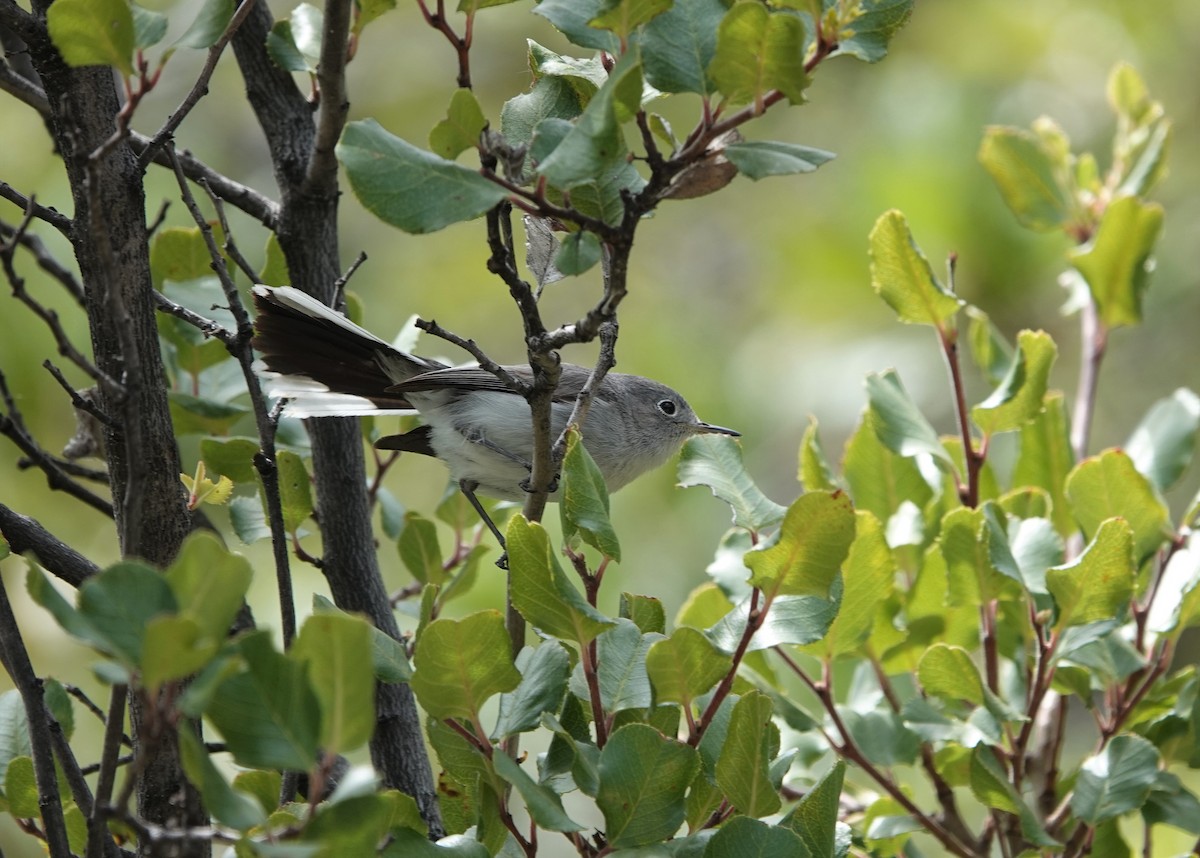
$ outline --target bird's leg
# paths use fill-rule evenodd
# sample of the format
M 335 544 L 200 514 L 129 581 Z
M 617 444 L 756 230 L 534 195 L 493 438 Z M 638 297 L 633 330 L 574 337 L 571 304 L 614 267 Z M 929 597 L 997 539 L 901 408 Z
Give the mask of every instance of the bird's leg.
M 475 480 L 459 480 L 459 489 L 480 517 L 483 522 L 495 536 L 504 552 L 495 564 L 502 569 L 508 569 L 508 563 L 505 537 L 491 518 L 474 492 L 478 488 L 478 484 Z

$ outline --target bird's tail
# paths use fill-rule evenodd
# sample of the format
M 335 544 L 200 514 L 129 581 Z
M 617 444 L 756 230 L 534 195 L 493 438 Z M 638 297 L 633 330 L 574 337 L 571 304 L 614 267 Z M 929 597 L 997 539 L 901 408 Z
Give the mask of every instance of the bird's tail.
M 252 290 L 257 311 L 253 347 L 262 355 L 258 368 L 268 379 L 271 395 L 289 398 L 288 413 L 297 416 L 342 416 L 412 412 L 412 407 L 403 394 L 387 389 L 414 375 L 442 368 L 446 365 L 402 352 L 300 290 L 290 287 L 272 288 L 257 284 Z

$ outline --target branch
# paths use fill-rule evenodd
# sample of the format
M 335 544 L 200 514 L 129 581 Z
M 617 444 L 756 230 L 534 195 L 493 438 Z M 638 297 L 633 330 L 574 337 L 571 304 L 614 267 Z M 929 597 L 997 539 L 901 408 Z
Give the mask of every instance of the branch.
M 345 70 L 349 55 L 350 17 L 354 4 L 353 0 L 327 0 L 324 9 L 324 31 L 316 77 L 320 101 L 315 137 L 306 173 L 300 191 L 304 194 L 336 193 L 338 168 L 335 149 L 345 123 L 349 108 L 345 76 Z
M 290 645 L 296 634 L 296 620 L 285 526 L 279 489 L 275 437 L 278 419 L 269 413 L 259 379 L 253 368 L 254 360 L 250 344 L 253 334 L 253 327 L 208 221 L 204 216 L 189 188 L 181 167 L 172 147 L 167 153 L 172 160 L 182 199 L 201 233 L 237 328 L 235 335 L 207 319 L 207 324 L 220 331 L 219 336 L 229 352 L 238 362 L 249 393 L 260 442 L 260 450 L 253 461 L 262 479 L 268 522 L 271 531 L 283 636 L 285 647 Z M 226 247 L 231 247 L 237 259 L 243 258 L 235 246 L 222 208 L 214 197 L 220 222 L 224 231 Z M 246 7 L 254 0 L 246 0 Z
M 77 588 L 86 580 L 101 571 L 97 565 L 54 536 L 33 518 L 19 514 L 0 502 L 0 533 L 8 543 L 14 554 L 33 553 L 41 566 L 60 579 Z
M 33 669 L 19 630 L 4 584 L 0 581 L 0 659 L 20 694 L 24 705 L 37 786 L 38 801 L 50 855 L 63 856 L 70 854 L 62 802 L 59 796 L 50 732 L 46 717 L 43 686 Z
M 418 319 L 415 323 L 416 327 L 434 336 L 456 345 L 471 354 L 478 363 L 480 368 L 493 374 L 513 392 L 522 396 L 527 396 L 530 385 L 514 375 L 487 356 L 473 339 L 466 339 L 442 327 L 434 320 L 427 320 Z
M 226 47 L 246 17 L 255 0 L 243 0 L 218 40 L 209 48 L 205 61 L 200 73 L 188 94 L 159 130 L 138 155 L 139 164 L 143 170 L 160 151 L 166 142 L 200 100 L 208 91 L 208 85 L 217 64 Z
M 279 215 L 279 205 L 267 196 L 220 173 L 185 151 L 178 155 L 185 174 L 192 181 L 205 181 L 221 198 L 272 230 L 276 227 Z M 45 92 L 35 83 L 20 75 L 4 63 L 0 63 L 0 90 L 8 92 L 46 117 L 50 115 L 50 104 Z M 46 209 L 37 214 L 69 238 L 71 220 L 53 209 Z M 132 151 L 140 156 L 154 143 L 151 138 L 131 130 L 127 140 Z M 25 208 L 24 198 L 4 183 L 0 181 L 0 195 Z M 153 154 L 152 162 L 161 166 L 171 166 L 162 149 Z
M 0 413 L 0 434 L 9 437 L 17 447 L 23 451 L 35 465 L 46 474 L 48 486 L 53 490 L 61 490 L 110 517 L 115 513 L 111 503 L 75 482 L 58 465 L 54 460 L 26 431 L 23 419 L 7 385 L 5 375 L 0 371 L 0 397 L 8 413 Z
M 43 221 L 54 227 L 58 231 L 69 238 L 73 227 L 72 220 L 55 209 L 42 206 L 37 204 L 32 196 L 26 197 L 17 191 L 5 182 L 0 181 L 0 196 L 20 207 L 26 214 Z M 14 231 L 12 227 L 5 225 L 0 234 L 8 239 Z

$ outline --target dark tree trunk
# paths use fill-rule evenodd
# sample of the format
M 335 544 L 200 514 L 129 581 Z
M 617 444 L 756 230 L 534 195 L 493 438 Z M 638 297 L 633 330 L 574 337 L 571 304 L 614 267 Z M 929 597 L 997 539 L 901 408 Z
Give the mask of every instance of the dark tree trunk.
M 290 75 L 277 68 L 265 51 L 265 41 L 273 20 L 265 4 L 259 3 L 239 30 L 233 44 L 251 103 L 269 144 L 282 204 L 276 232 L 286 259 L 292 284 L 328 303 L 332 301 L 340 271 L 337 224 L 338 190 L 335 173 L 308 177 L 317 141 L 314 108 L 296 87 Z M 324 552 L 323 569 L 336 603 L 345 610 L 363 613 L 381 630 L 394 637 L 400 636 L 379 572 L 372 528 L 360 429 L 357 420 L 323 419 L 308 422 L 313 448 L 313 464 Z M 385 784 L 414 796 L 433 836 L 442 831 L 434 784 L 414 698 L 407 685 L 380 685 L 377 697 L 377 724 L 371 743 L 372 759 Z
M 39 2 L 36 9 L 43 25 L 25 35 L 32 63 L 42 81 L 49 102 L 51 131 L 66 167 L 74 202 L 72 242 L 86 291 L 87 308 L 95 365 L 110 382 L 100 385 L 102 407 L 119 426 L 106 434 L 106 454 L 122 557 L 140 558 L 160 568 L 173 559 L 190 528 L 172 423 L 156 325 L 149 261 L 143 177 L 131 148 L 122 140 L 97 159 L 92 157 L 115 132 L 120 103 L 112 71 L 106 68 L 69 68 L 50 42 L 43 23 L 47 3 Z M 173 735 L 149 745 L 149 755 L 137 793 L 138 813 L 146 822 L 173 827 L 206 825 L 208 821 L 198 795 L 183 776 Z M 208 856 L 208 842 L 174 843 L 169 854 L 142 843 L 141 854 Z M 135 704 L 131 713 L 136 738 L 142 712 Z

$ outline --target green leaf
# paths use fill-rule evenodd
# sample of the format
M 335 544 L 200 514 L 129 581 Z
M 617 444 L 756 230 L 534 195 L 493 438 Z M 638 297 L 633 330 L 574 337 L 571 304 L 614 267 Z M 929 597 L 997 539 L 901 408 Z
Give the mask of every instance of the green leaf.
M 497 693 L 512 691 L 520 684 L 521 676 L 513 664 L 509 640 L 502 615 L 495 611 L 480 611 L 461 620 L 439 619 L 429 624 L 418 639 L 414 659 L 414 673 L 410 684 L 424 710 L 434 719 L 461 718 L 474 723 L 484 702 Z
M 324 27 L 323 11 L 308 3 L 299 3 L 286 20 L 278 21 L 272 28 L 267 39 L 267 50 L 274 62 L 286 71 L 315 75 L 319 64 Z
M 251 796 L 232 787 L 214 764 L 193 729 L 185 725 L 178 730 L 181 762 L 186 776 L 200 792 L 206 808 L 220 824 L 244 832 L 266 822 L 266 815 L 259 803 Z
M 32 758 L 28 756 L 18 756 L 9 761 L 4 776 L 4 799 L 7 804 L 7 810 L 15 818 L 24 818 L 39 819 L 41 813 L 37 787 Z
M 1009 374 L 1014 355 L 1014 349 L 991 321 L 987 313 L 969 304 L 965 309 L 969 320 L 967 338 L 972 357 L 990 383 L 998 384 Z
M 153 569 L 135 561 L 125 561 L 110 566 L 98 575 L 89 578 L 78 592 L 78 613 L 98 633 L 101 649 L 119 658 L 125 666 L 135 667 L 140 664 L 146 623 L 154 617 L 175 612 L 177 605 L 175 598 L 164 577 Z
M 1020 571 L 1011 553 L 1001 512 L 992 501 L 976 509 L 957 507 L 944 516 L 939 544 L 947 565 L 949 578 L 948 603 L 955 606 L 983 604 L 1002 595 L 1009 581 L 1021 581 Z
M 185 32 L 176 42 L 176 46 L 199 49 L 206 49 L 212 46 L 224 32 L 233 16 L 235 4 L 232 0 L 205 0 L 198 14 Z
M 769 763 L 778 752 L 780 740 L 779 730 L 771 720 L 774 705 L 768 696 L 755 691 L 741 697 L 733 709 L 727 736 L 716 765 L 716 780 L 730 804 L 740 812 L 751 817 L 761 817 L 775 813 L 780 807 L 782 801 L 767 775 Z
M 987 129 L 978 154 L 979 160 L 996 183 L 1005 202 L 1024 226 L 1037 231 L 1050 231 L 1063 226 L 1071 217 L 1073 203 L 1065 175 L 1065 156 L 1055 151 L 1042 136 L 1020 129 L 994 126 Z
M 654 643 L 663 638 L 657 634 L 644 635 L 630 620 L 618 620 L 615 626 L 597 637 L 596 667 L 602 708 L 610 713 L 633 709 L 646 709 L 652 705 L 652 693 L 647 668 L 647 652 Z M 582 700 L 591 700 L 591 694 L 580 662 L 576 667 L 571 683 L 572 692 Z
M 248 767 L 305 771 L 315 763 L 320 731 L 320 705 L 309 679 L 304 665 L 275 651 L 268 632 L 253 632 L 240 639 L 239 648 L 249 670 L 228 676 L 219 683 L 204 712 L 222 736 L 237 762 Z
M 802 103 L 804 89 L 811 83 L 804 67 L 804 26 L 799 18 L 787 12 L 772 13 L 758 3 L 737 4 L 725 14 L 718 30 L 716 51 L 708 70 L 721 93 L 732 103 L 754 103 L 761 107 L 762 100 L 771 90 L 780 90 L 792 104 Z
M 615 730 L 599 756 L 599 790 L 595 800 L 604 816 L 606 833 L 610 845 L 615 848 L 649 845 L 667 839 L 678 830 L 685 817 L 685 793 L 699 765 L 699 758 L 696 749 L 662 735 L 652 727 L 639 724 L 630 724 Z
M 850 710 L 843 712 L 842 717 L 852 737 L 868 760 L 878 766 L 909 765 L 916 760 L 920 746 L 920 738 L 905 725 L 899 715 L 888 708 L 862 712 Z
M 443 555 L 438 538 L 436 524 L 418 513 L 409 511 L 404 516 L 404 525 L 397 542 L 400 557 L 406 567 L 415 579 L 422 584 L 433 584 L 440 586 L 445 582 L 446 571 L 443 565 Z
M 577 231 L 570 234 L 563 239 L 553 259 L 553 265 L 561 275 L 574 276 L 584 273 L 600 261 L 602 251 L 599 239 L 593 232 Z
M 1137 471 L 1131 458 L 1120 449 L 1110 449 L 1097 456 L 1084 460 L 1067 476 L 1065 492 L 1076 518 L 1090 539 L 1102 523 L 1114 517 L 1123 517 L 1133 532 L 1135 561 L 1139 566 L 1172 536 L 1172 530 L 1168 509 L 1147 479 Z
M 418 234 L 436 231 L 453 223 L 474 218 L 506 198 L 507 192 L 475 171 L 418 148 L 387 132 L 373 119 L 349 122 L 336 149 L 356 196 L 367 209 L 386 222 L 407 232 Z
M 702 633 L 689 627 L 681 627 L 674 630 L 668 639 L 658 641 L 649 649 L 646 659 L 646 668 L 658 702 L 677 702 L 688 708 L 696 698 L 710 690 L 732 667 L 732 659 L 716 649 Z
M 779 858 L 783 856 L 795 856 L 799 858 L 807 858 L 808 854 L 804 842 L 791 830 L 785 827 L 773 825 L 744 816 L 737 816 L 730 820 L 719 829 L 709 842 L 703 853 L 704 858 Z
M 251 497 L 234 496 L 229 503 L 230 521 L 234 531 L 243 544 L 251 544 L 259 540 L 271 538 L 271 530 L 267 523 L 262 503 L 259 499 Z
M 678 485 L 685 487 L 701 485 L 709 487 L 715 496 L 729 504 L 733 511 L 734 524 L 753 531 L 760 531 L 780 521 L 785 513 L 785 508 L 771 500 L 759 489 L 744 466 L 741 447 L 737 441 L 727 436 L 708 434 L 693 437 L 684 444 L 678 467 Z
M 893 36 L 908 20 L 912 13 L 913 0 L 866 0 L 849 6 L 854 12 L 847 20 L 843 20 L 841 28 L 837 35 L 837 49 L 834 55 L 847 54 L 869 63 L 879 62 L 886 55 L 888 46 Z
M 151 244 L 150 255 L 151 274 L 155 287 L 161 290 L 167 282 L 186 283 L 213 275 L 212 260 L 200 228 L 166 227 L 156 234 Z M 196 312 L 201 312 L 201 306 L 191 306 Z
M 240 608 L 253 576 L 253 572 L 249 562 L 245 557 L 227 551 L 216 536 L 200 530 L 187 538 L 175 560 L 164 575 L 173 593 L 181 615 L 195 621 L 203 634 L 217 644 L 225 639 Z
M 546 830 L 564 832 L 573 832 L 582 830 L 583 826 L 572 820 L 563 809 L 560 797 L 550 789 L 535 782 L 506 752 L 496 752 L 493 757 L 493 764 L 498 775 L 517 789 L 531 817 L 538 827 Z
M 665 633 L 665 613 L 661 600 L 656 597 L 622 593 L 620 597 L 619 614 L 622 618 L 630 619 L 639 629 L 643 633 L 653 632 L 661 634 Z
M 1040 488 L 1048 494 L 1053 504 L 1051 517 L 1059 534 L 1066 537 L 1075 531 L 1075 520 L 1065 494 L 1066 478 L 1074 463 L 1068 435 L 1068 422 L 1063 395 L 1057 391 L 1046 395 L 1044 402 L 1044 410 L 1021 427 L 1018 456 L 1013 475 L 1013 486 L 1030 486 Z
M 200 454 L 210 475 L 217 476 L 225 476 L 237 483 L 247 483 L 254 482 L 259 474 L 253 462 L 260 450 L 259 442 L 249 438 L 233 438 L 227 439 L 205 438 L 200 441 Z
M 895 563 L 880 523 L 873 514 L 861 510 L 856 513 L 856 526 L 855 537 L 842 568 L 842 593 L 836 617 L 818 647 L 827 659 L 857 652 L 866 644 L 881 606 L 890 597 L 894 587 Z
M 10 689 L 0 694 L 0 790 L 5 788 L 4 776 L 9 764 L 18 757 L 31 757 L 32 751 L 27 718 L 23 700 L 19 691 L 15 689 Z
M 1065 566 L 1054 567 L 1046 571 L 1046 584 L 1059 609 L 1055 629 L 1086 624 L 1120 616 L 1128 607 L 1133 591 L 1135 569 L 1133 561 L 1133 534 L 1128 524 L 1123 519 L 1113 518 L 1101 524 L 1084 553 L 1074 562 Z
M 360 35 L 370 23 L 396 7 L 396 0 L 357 0 L 355 7 L 356 13 L 354 17 L 352 34 Z
M 1071 810 L 1084 822 L 1095 825 L 1141 808 L 1146 801 L 1159 774 L 1160 756 L 1153 744 L 1138 735 L 1122 734 L 1113 738 L 1101 752 L 1088 758 L 1081 767 L 1071 799 Z
M 872 287 L 896 313 L 901 322 L 932 325 L 940 331 L 953 327 L 952 323 L 947 325 L 964 303 L 937 280 L 927 259 L 916 244 L 903 214 L 896 209 L 882 215 L 876 222 L 869 236 Z
M 839 758 L 832 768 L 809 790 L 800 801 L 782 820 L 781 825 L 789 828 L 799 836 L 807 849 L 807 857 L 812 858 L 844 858 L 845 852 L 837 848 L 838 822 L 840 811 L 840 800 L 846 767 L 845 761 Z
M 564 61 L 556 71 L 566 70 L 572 74 L 547 74 L 537 77 L 531 90 L 506 101 L 501 110 L 501 131 L 511 145 L 529 144 L 533 140 L 535 130 L 546 119 L 566 121 L 577 118 L 599 85 L 591 83 L 590 75 L 580 71 L 578 65 L 568 65 Z M 530 56 L 536 72 L 537 57 L 551 53 L 530 40 Z M 545 0 L 535 8 L 535 13 L 544 8 L 551 0 Z M 554 53 L 556 59 L 565 60 Z
M 145 8 L 135 3 L 130 3 L 130 9 L 133 17 L 135 36 L 135 48 L 144 50 L 159 43 L 165 35 L 168 25 L 168 19 L 165 14 Z
M 219 641 L 205 634 L 196 620 L 191 617 L 175 615 L 163 615 L 145 622 L 143 654 L 140 662 L 141 682 L 153 694 L 163 682 L 183 678 L 197 671 L 210 661 L 219 648 Z
M 1050 372 L 1057 354 L 1057 349 L 1049 334 L 1042 331 L 1025 331 L 1018 334 L 1018 352 L 1002 382 L 986 400 L 973 408 L 971 414 L 973 421 L 987 435 L 1018 429 L 1042 410 Z
M 480 135 L 487 125 L 487 121 L 475 96 L 470 89 L 458 88 L 451 99 L 446 118 L 442 120 L 431 130 L 429 141 L 431 150 L 440 157 L 452 160 L 465 150 L 478 146 L 480 141 Z
M 798 478 L 806 491 L 830 491 L 838 488 L 836 478 L 822 447 L 818 434 L 818 424 L 815 418 L 811 418 L 802 437 L 800 448 Z
M 437 843 L 431 842 L 426 836 L 407 828 L 401 828 L 390 833 L 391 843 L 382 853 L 383 858 L 490 858 L 488 847 L 476 840 L 461 834 L 448 836 Z
M 172 390 L 168 395 L 171 417 L 177 435 L 193 434 L 222 435 L 227 434 L 235 423 L 245 415 L 251 413 L 249 409 L 243 406 L 217 402 Z
M 603 12 L 588 22 L 591 27 L 613 31 L 624 43 L 639 28 L 668 10 L 673 4 L 673 0 L 606 0 Z
M 744 563 L 752 570 L 751 584 L 773 595 L 811 595 L 826 598 L 854 539 L 856 526 L 854 510 L 849 498 L 843 491 L 829 492 L 812 492 L 802 495 L 788 508 L 775 543 L 767 547 L 747 552 Z
M 306 821 L 301 838 L 304 842 L 320 844 L 320 854 L 365 856 L 376 854 L 379 844 L 388 835 L 394 804 L 382 795 L 368 792 L 341 798 L 335 793 L 334 798 L 317 806 L 311 818 Z
M 127 0 L 58 0 L 46 11 L 46 20 L 50 38 L 66 63 L 74 67 L 98 65 L 113 66 L 128 78 L 133 74 L 132 57 L 135 45 L 135 31 L 134 20 Z
M 579 533 L 584 542 L 596 548 L 604 556 L 620 562 L 620 547 L 616 533 L 609 518 L 609 498 L 604 476 L 586 449 L 578 430 L 572 427 L 568 432 L 566 450 L 562 465 L 562 482 L 559 503 L 564 539 L 568 539 Z
M 1200 429 L 1200 397 L 1187 388 L 1179 388 L 1170 396 L 1159 400 L 1142 419 L 1123 448 L 1137 469 L 1160 491 L 1165 491 L 1178 480 L 1192 459 Z
M 370 626 L 371 636 L 372 664 L 375 678 L 380 681 L 394 684 L 408 682 L 412 675 L 412 669 L 408 661 L 407 651 L 404 645 L 377 627 Z M 332 602 L 318 594 L 313 594 L 313 612 L 343 613 Z
M 970 787 L 975 796 L 987 806 L 1017 815 L 1022 833 L 1030 842 L 1045 849 L 1052 849 L 1061 845 L 1044 830 L 1041 824 L 1012 785 L 1007 772 L 1003 768 L 991 748 L 981 744 L 973 748 L 970 759 Z
M 27 590 L 32 600 L 48 612 L 63 630 L 69 634 L 105 652 L 110 652 L 109 645 L 106 635 L 86 618 L 60 594 L 45 574 L 39 567 L 31 563 L 26 582 Z
M 647 81 L 659 91 L 672 93 L 691 92 L 709 97 L 716 90 L 708 69 L 716 51 L 718 26 L 727 9 L 722 0 L 676 0 L 669 9 L 649 22 L 644 28 L 640 37 L 644 69 Z
M 926 454 L 931 456 L 943 467 L 949 467 L 953 462 L 941 442 L 936 432 L 908 394 L 894 370 L 888 370 L 883 373 L 867 373 L 866 385 L 870 406 L 870 418 L 877 437 L 887 448 L 904 457 L 910 457 Z
M 291 657 L 305 664 L 321 709 L 321 744 L 325 751 L 331 753 L 346 753 L 361 747 L 369 740 L 375 724 L 375 688 L 373 667 L 372 628 L 364 619 L 342 613 L 326 612 L 312 615 L 304 623 L 290 653 Z
M 279 491 L 285 530 L 293 534 L 312 514 L 314 507 L 311 490 L 311 482 L 302 458 L 298 455 L 286 450 L 277 452 L 277 460 Z
M 835 579 L 829 599 L 812 596 L 778 596 L 772 601 L 770 609 L 761 627 L 751 640 L 747 650 L 751 653 L 782 644 L 806 645 L 821 640 L 827 633 L 838 610 L 837 596 L 840 592 L 840 580 Z M 744 633 L 748 618 L 750 600 L 746 599 L 707 631 L 708 637 L 723 651 L 731 653 L 735 651 Z
M 574 641 L 584 646 L 614 623 L 589 604 L 565 575 L 551 547 L 548 536 L 540 523 L 530 523 L 521 515 L 515 515 L 509 522 L 506 533 L 507 552 L 509 556 L 511 597 L 514 606 L 531 625 L 548 635 Z
M 543 0 L 532 9 L 534 13 L 545 18 L 575 45 L 604 51 L 612 55 L 619 55 L 621 47 L 619 39 L 613 33 L 590 26 L 590 22 L 598 16 L 606 5 L 606 0 Z
M 532 730 L 539 726 L 543 712 L 557 712 L 561 705 L 570 671 L 570 662 L 566 649 L 556 641 L 545 641 L 535 648 L 527 647 L 518 655 L 515 665 L 521 675 L 520 682 L 513 691 L 501 695 L 498 721 L 492 737 L 503 739 L 515 734 Z
M 837 156 L 834 153 L 798 144 L 775 141 L 744 141 L 730 144 L 722 150 L 729 161 L 735 165 L 742 174 L 755 181 L 771 176 L 812 172 Z
M 843 474 L 857 509 L 869 511 L 882 521 L 889 521 L 907 500 L 920 509 L 932 499 L 934 493 L 921 474 L 914 460 L 900 456 L 885 447 L 874 428 L 878 420 L 868 409 L 847 444 L 843 460 Z
M 538 172 L 557 189 L 566 190 L 595 179 L 611 164 L 624 154 L 625 147 L 620 124 L 633 117 L 640 108 L 643 84 L 640 62 L 636 50 L 623 55 L 610 72 L 607 80 L 591 99 L 568 133 L 537 166 Z
M 984 702 L 984 685 L 968 651 L 960 647 L 938 643 L 926 650 L 920 661 L 918 669 L 918 680 L 925 691 L 937 697 L 953 701 L 964 700 L 981 707 Z
M 1163 208 L 1156 203 L 1144 202 L 1136 197 L 1122 197 L 1108 206 L 1092 239 L 1085 245 L 1069 252 L 1071 263 L 1085 279 L 1098 308 L 1101 319 L 1109 328 L 1140 323 L 1142 317 L 1142 296 L 1149 283 L 1149 275 L 1153 268 L 1152 254 L 1162 228 Z
M 48 677 L 43 680 L 43 698 L 48 711 L 58 723 L 64 736 L 69 740 L 73 737 L 75 723 L 74 716 L 74 710 L 71 698 L 63 685 L 56 679 Z M 3 759 L 2 740 L 0 740 L 0 759 Z M 0 726 L 0 734 L 4 728 Z

